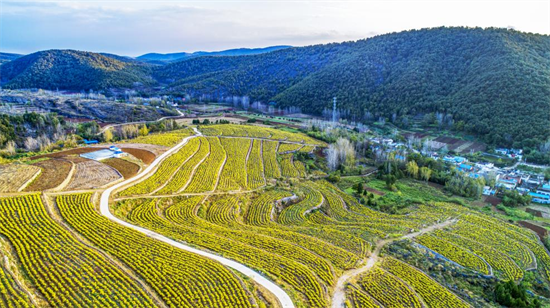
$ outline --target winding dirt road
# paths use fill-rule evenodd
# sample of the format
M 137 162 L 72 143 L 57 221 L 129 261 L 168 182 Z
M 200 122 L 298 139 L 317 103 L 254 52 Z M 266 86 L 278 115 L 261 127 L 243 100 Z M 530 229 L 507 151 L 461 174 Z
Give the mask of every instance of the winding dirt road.
M 186 144 L 189 140 L 198 136 L 203 135 L 195 128 L 196 135 L 187 137 L 177 145 L 161 155 L 156 159 L 141 173 L 132 178 L 117 184 L 105 190 L 102 194 L 100 200 L 100 211 L 102 215 L 117 223 L 145 234 L 150 237 L 166 243 L 183 250 L 197 254 L 217 261 L 224 265 L 236 270 L 255 281 L 273 294 L 278 300 L 282 307 L 287 308 L 293 308 L 295 307 L 291 299 L 285 291 L 275 284 L 258 273 L 244 265 L 229 259 L 188 246 L 147 229 L 131 224 L 116 217 L 109 211 L 109 202 L 111 193 L 117 189 L 146 176 L 153 171 L 160 162 L 170 155 L 177 151 Z
M 345 299 L 345 290 L 346 282 L 359 275 L 370 270 L 376 263 L 381 249 L 386 245 L 395 241 L 413 238 L 425 233 L 438 229 L 440 229 L 457 222 L 456 218 L 441 223 L 430 226 L 416 232 L 408 234 L 398 238 L 381 240 L 376 243 L 376 248 L 369 257 L 366 264 L 362 267 L 345 272 L 343 274 L 338 280 L 334 292 L 332 303 L 332 308 L 340 308 L 344 307 Z

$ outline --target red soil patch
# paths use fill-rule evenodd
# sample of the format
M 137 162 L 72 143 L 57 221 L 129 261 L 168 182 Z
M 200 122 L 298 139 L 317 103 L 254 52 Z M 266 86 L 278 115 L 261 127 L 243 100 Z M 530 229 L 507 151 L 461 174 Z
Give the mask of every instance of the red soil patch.
M 133 148 L 121 148 L 122 151 L 130 154 L 144 162 L 146 164 L 150 164 L 155 160 L 156 156 L 155 154 L 149 151 L 141 149 Z

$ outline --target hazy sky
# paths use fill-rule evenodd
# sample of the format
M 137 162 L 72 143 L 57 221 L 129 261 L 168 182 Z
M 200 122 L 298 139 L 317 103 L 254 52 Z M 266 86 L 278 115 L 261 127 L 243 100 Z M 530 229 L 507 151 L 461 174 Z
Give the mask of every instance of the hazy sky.
M 528 0 L 516 1 L 490 0 L 368 1 L 327 1 L 257 0 L 149 1 L 109 0 L 95 1 L 77 0 L 51 1 L 0 0 L 0 52 L 28 53 L 46 49 L 75 49 L 135 56 L 149 52 L 173 52 L 207 50 L 220 50 L 239 47 L 262 47 L 281 44 L 299 46 L 322 43 L 361 39 L 378 34 L 429 27 L 448 26 L 512 27 L 521 31 L 550 34 L 550 0 Z

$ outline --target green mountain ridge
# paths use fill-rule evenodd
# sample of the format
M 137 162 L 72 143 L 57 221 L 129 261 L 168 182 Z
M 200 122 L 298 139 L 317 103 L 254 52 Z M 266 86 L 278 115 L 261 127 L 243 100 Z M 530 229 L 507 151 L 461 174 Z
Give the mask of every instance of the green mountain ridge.
M 201 94 L 207 93 L 215 96 L 248 95 L 252 100 L 273 101 L 282 107 L 299 106 L 306 113 L 321 114 L 324 108 L 331 108 L 333 95 L 338 98 L 338 107 L 345 111 L 349 119 L 359 121 L 380 118 L 394 119 L 397 125 L 404 126 L 417 116 L 437 112 L 453 123 L 451 127 L 481 136 L 486 142 L 499 145 L 535 147 L 550 136 L 550 37 L 502 29 L 437 28 L 394 33 L 359 41 L 288 49 L 268 54 L 243 58 L 199 59 L 170 64 L 154 71 L 156 79 L 167 82 L 169 77 L 175 79 L 171 86 L 173 90 Z
M 46 50 L 21 57 L 0 66 L 0 79 L 5 88 L 33 88 L 83 90 L 93 89 L 126 88 L 134 87 L 137 83 L 147 85 L 155 84 L 154 80 L 150 77 L 151 67 L 140 63 L 129 61 L 122 61 L 112 56 L 89 52 L 70 50 Z
M 0 66 L 4 86 L 13 88 L 50 87 L 88 89 L 103 89 L 111 87 L 131 87 L 135 81 L 147 86 L 166 85 L 160 93 L 187 93 L 193 96 L 206 94 L 215 99 L 236 95 L 248 95 L 252 101 L 273 102 L 282 107 L 297 106 L 307 113 L 320 115 L 325 108 L 332 108 L 332 96 L 338 97 L 338 107 L 346 118 L 357 121 L 372 121 L 383 117 L 405 128 L 414 120 L 435 113 L 446 123 L 446 127 L 482 136 L 486 142 L 497 145 L 536 147 L 550 137 L 550 36 L 493 28 L 447 28 L 443 27 L 392 33 L 358 41 L 288 48 L 256 55 L 240 56 L 203 56 L 157 66 L 136 62 L 124 63 L 108 57 L 97 59 L 89 53 L 72 62 L 63 69 L 56 69 L 60 64 L 53 54 L 45 60 L 28 61 L 27 57 L 46 58 L 35 54 L 22 57 Z M 79 83 L 69 76 L 78 76 L 84 70 L 87 76 L 99 76 Z

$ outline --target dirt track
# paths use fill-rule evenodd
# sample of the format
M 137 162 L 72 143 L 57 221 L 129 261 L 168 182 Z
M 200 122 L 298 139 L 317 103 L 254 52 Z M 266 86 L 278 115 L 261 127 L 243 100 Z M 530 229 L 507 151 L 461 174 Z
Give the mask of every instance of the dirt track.
M 398 238 L 379 240 L 376 244 L 376 248 L 369 257 L 365 265 L 359 268 L 344 272 L 342 276 L 339 278 L 334 291 L 332 302 L 332 308 L 340 308 L 344 307 L 345 299 L 345 288 L 347 281 L 361 274 L 370 270 L 376 263 L 381 249 L 386 245 L 396 241 L 413 238 L 422 234 L 438 229 L 440 229 L 457 222 L 456 218 L 437 224 L 433 225 L 416 232 L 408 234 Z

